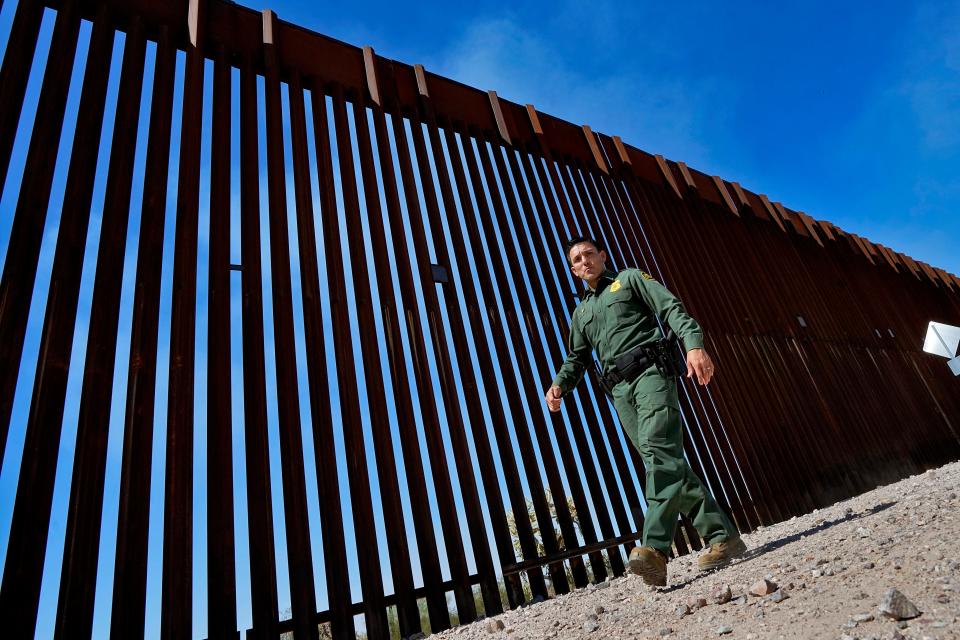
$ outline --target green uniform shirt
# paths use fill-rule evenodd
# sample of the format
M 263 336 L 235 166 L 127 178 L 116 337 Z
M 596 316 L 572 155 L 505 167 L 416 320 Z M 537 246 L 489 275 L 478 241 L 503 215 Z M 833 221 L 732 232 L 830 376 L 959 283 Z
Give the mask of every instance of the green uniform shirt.
M 656 319 L 660 316 L 682 340 L 687 351 L 703 347 L 702 333 L 696 321 L 688 315 L 680 301 L 672 293 L 646 273 L 637 269 L 628 268 L 618 273 L 605 272 L 598 283 L 596 291 L 587 287 L 580 303 L 575 310 L 570 323 L 569 352 L 553 383 L 565 394 L 577 384 L 592 360 L 591 351 L 595 349 L 602 366 L 607 368 L 616 357 L 640 345 L 653 343 L 661 337 Z

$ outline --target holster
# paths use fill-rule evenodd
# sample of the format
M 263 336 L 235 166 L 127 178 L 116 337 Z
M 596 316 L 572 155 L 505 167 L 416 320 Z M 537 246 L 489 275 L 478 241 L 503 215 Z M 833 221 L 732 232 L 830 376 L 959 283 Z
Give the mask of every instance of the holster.
M 687 371 L 686 357 L 684 351 L 680 346 L 678 337 L 672 330 L 668 330 L 665 337 L 655 343 L 654 348 L 656 352 L 654 358 L 659 371 L 666 377 L 671 377 L 675 378 L 686 375 Z

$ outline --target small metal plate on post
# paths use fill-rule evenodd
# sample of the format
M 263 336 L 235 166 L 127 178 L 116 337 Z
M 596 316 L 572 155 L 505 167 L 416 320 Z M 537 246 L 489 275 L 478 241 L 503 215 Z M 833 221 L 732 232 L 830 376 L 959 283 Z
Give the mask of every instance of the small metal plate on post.
M 934 267 L 933 270 L 943 283 L 947 285 L 948 289 L 953 289 L 955 285 L 947 272 L 940 268 Z
M 829 222 L 822 220 L 816 220 L 817 223 L 823 231 L 827 238 L 831 241 L 835 241 L 836 238 L 831 229 L 831 226 Z
M 917 263 L 923 272 L 934 285 L 938 285 L 939 283 L 938 279 L 933 271 L 927 263 L 921 261 L 917 261 Z
M 263 44 L 274 44 L 276 15 L 274 11 L 265 8 L 262 12 L 262 36 Z
M 191 45 L 195 47 L 199 47 L 200 31 L 200 16 L 201 8 L 200 6 L 201 0 L 190 0 L 188 7 L 188 25 L 189 37 Z
M 632 163 L 629 157 L 628 153 L 619 136 L 612 136 L 612 138 L 615 148 L 622 163 L 632 165 Z
M 584 124 L 581 128 L 584 134 L 586 141 L 598 168 L 605 173 L 610 173 L 605 159 L 597 143 L 596 137 L 592 130 L 588 125 Z
M 733 189 L 740 207 L 752 208 L 750 202 L 742 188 L 737 182 L 731 182 Z
M 797 214 L 803 224 L 806 228 L 810 236 L 816 241 L 819 246 L 824 247 L 824 245 L 817 232 L 815 222 L 813 218 L 802 211 L 798 211 Z
M 430 98 L 425 72 L 425 67 L 421 64 L 414 64 L 414 70 L 419 94 L 426 98 Z
M 761 193 L 760 198 L 771 219 L 775 222 L 782 232 L 787 232 L 778 213 L 767 196 Z
M 535 107 L 531 104 L 526 104 L 525 106 L 533 131 L 537 135 L 543 135 L 543 130 Z
M 661 172 L 667 182 L 671 187 L 678 197 L 683 198 L 682 193 L 678 186 L 672 173 L 663 156 L 657 153 L 654 157 Z
M 447 270 L 444 266 L 435 264 L 431 264 L 431 268 L 433 279 L 435 283 L 443 284 L 447 284 L 449 281 L 449 275 Z
M 727 207 L 732 213 L 738 217 L 741 217 L 738 209 L 725 186 L 723 179 L 716 175 L 711 176 L 713 182 Z
M 491 107 L 498 130 L 503 141 L 512 146 L 512 143 L 503 114 L 501 108 L 499 98 L 494 90 L 488 90 L 488 96 Z
M 376 55 L 374 49 L 370 46 L 364 46 L 362 50 L 364 63 L 367 87 L 372 102 L 378 106 L 382 106 L 376 71 Z
M 684 162 L 678 160 L 677 164 L 686 185 L 688 189 L 697 190 L 697 186 L 692 177 L 690 173 L 688 168 Z

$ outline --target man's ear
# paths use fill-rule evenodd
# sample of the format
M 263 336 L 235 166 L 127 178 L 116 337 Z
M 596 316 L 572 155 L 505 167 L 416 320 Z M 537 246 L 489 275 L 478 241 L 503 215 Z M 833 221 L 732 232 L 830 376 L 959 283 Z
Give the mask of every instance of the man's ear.
M 602 250 L 599 252 L 599 256 L 602 262 L 605 264 L 607 260 L 607 256 L 606 251 Z

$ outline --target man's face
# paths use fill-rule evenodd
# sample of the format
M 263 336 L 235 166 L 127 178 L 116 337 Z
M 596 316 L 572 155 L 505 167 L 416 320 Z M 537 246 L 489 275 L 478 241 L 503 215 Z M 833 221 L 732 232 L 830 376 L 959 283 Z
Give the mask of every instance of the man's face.
M 587 242 L 583 242 L 575 245 L 570 249 L 569 256 L 573 273 L 578 277 L 587 282 L 595 282 L 605 270 L 606 255 L 604 251 L 598 251 L 596 247 L 591 243 Z

